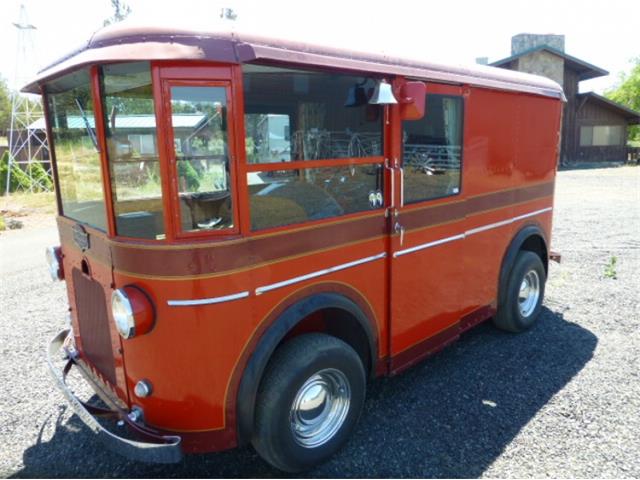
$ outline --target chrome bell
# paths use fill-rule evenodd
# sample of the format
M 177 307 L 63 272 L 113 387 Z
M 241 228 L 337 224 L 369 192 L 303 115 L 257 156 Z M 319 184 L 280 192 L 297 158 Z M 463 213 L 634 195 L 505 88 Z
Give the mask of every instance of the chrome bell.
M 393 94 L 391 85 L 383 79 L 376 85 L 373 95 L 369 101 L 369 104 L 385 105 L 390 104 L 397 104 L 398 102 Z

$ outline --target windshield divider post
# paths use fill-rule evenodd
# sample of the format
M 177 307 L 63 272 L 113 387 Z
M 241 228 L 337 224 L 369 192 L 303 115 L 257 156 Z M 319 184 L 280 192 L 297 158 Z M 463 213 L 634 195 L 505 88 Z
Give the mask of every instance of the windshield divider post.
M 104 115 L 99 74 L 99 66 L 95 65 L 90 68 L 91 90 L 94 107 L 95 134 L 97 138 L 102 174 L 104 198 L 107 221 L 107 234 L 112 238 L 117 235 L 115 223 L 115 217 L 112 198 L 111 177 L 111 173 L 109 165 L 108 150 L 106 142 L 106 130 L 104 124 Z

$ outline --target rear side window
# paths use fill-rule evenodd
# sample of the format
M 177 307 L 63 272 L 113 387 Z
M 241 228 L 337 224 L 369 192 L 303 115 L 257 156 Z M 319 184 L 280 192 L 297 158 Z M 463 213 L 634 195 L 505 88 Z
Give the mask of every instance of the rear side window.
M 454 195 L 460 193 L 462 150 L 463 105 L 461 97 L 433 94 L 426 96 L 426 112 L 422 119 L 403 122 L 403 133 L 404 203 L 412 203 Z
M 372 78 L 330 73 L 251 65 L 244 65 L 244 100 L 247 159 L 249 164 L 361 157 L 373 157 L 382 155 L 382 133 L 381 110 L 379 106 L 367 104 L 365 96 L 368 89 L 372 91 L 375 84 Z M 359 91 L 361 98 L 356 98 L 355 91 Z
M 382 107 L 366 102 L 377 81 L 373 78 L 323 72 L 265 66 L 245 65 L 243 69 L 247 170 L 247 182 L 249 187 L 251 223 L 253 231 L 328 218 L 382 208 L 382 161 L 383 142 Z
M 252 228 L 255 230 L 333 217 L 370 210 L 382 204 L 382 196 L 375 193 L 381 191 L 382 166 L 378 164 L 363 165 L 255 172 L 250 175 L 249 187 Z

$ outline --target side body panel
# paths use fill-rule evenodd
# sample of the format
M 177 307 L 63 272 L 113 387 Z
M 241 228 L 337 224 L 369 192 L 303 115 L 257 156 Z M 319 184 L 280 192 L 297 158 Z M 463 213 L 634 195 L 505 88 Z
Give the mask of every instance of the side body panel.
M 558 132 L 562 105 L 560 101 L 523 94 L 509 93 L 471 87 L 462 87 L 459 94 L 464 98 L 464 131 L 462 163 L 462 189 L 459 195 L 401 207 L 398 221 L 406 229 L 402 245 L 397 234 L 392 239 L 391 299 L 392 303 L 391 332 L 391 370 L 396 373 L 457 338 L 461 332 L 495 313 L 501 267 L 507 250 L 515 234 L 527 224 L 539 225 L 548 246 L 550 240 L 554 185 L 558 148 Z M 428 85 L 427 90 L 455 94 L 453 87 Z

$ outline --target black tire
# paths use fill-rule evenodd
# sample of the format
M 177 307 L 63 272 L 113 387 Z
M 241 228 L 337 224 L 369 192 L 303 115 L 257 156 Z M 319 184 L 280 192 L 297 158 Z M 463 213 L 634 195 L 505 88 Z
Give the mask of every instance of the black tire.
M 252 444 L 262 458 L 275 467 L 286 472 L 300 472 L 323 462 L 341 448 L 350 435 L 360 415 L 366 394 L 366 375 L 361 359 L 352 347 L 341 340 L 325 334 L 314 333 L 295 337 L 277 349 L 269 363 L 259 388 L 256 403 L 256 413 Z M 319 372 L 336 372 L 341 372 L 342 378 L 347 380 L 350 393 L 350 402 L 343 421 L 332 436 L 323 444 L 311 447 L 301 445 L 294 434 L 290 415 L 296 397 L 302 386 Z
M 546 277 L 545 268 L 539 256 L 533 252 L 527 251 L 521 251 L 516 258 L 505 286 L 505 291 L 500 293 L 500 302 L 496 316 L 494 318 L 494 324 L 500 329 L 511 332 L 521 332 L 531 327 L 539 317 L 544 296 Z M 520 287 L 525 277 L 530 272 L 535 272 L 539 281 L 539 296 L 534 306 L 527 315 L 523 315 L 520 308 L 519 299 Z

